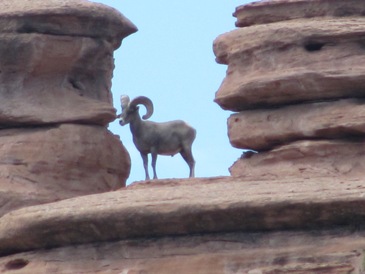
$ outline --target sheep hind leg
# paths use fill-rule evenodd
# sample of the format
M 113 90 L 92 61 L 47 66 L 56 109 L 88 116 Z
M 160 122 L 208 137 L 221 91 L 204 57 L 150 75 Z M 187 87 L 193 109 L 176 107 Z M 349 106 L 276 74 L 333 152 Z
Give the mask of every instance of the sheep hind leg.
M 185 160 L 189 167 L 190 171 L 189 176 L 190 178 L 194 178 L 195 176 L 195 161 L 192 154 L 191 148 L 184 148 L 180 153 L 183 159 Z
M 142 154 L 141 152 L 142 161 L 143 159 L 143 164 L 145 172 L 145 180 L 150 180 L 148 169 L 148 154 Z
M 152 166 L 154 175 L 153 179 L 159 179 L 157 178 L 156 167 L 157 157 L 157 153 L 152 153 Z

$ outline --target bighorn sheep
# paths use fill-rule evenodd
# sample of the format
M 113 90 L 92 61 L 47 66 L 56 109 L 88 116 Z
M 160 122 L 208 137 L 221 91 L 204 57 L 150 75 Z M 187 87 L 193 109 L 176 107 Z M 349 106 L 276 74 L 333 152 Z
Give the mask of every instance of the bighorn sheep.
M 151 100 L 144 96 L 137 97 L 131 101 L 129 97 L 125 95 L 121 95 L 121 101 L 122 113 L 118 116 L 120 125 L 123 126 L 129 123 L 131 132 L 133 136 L 133 142 L 140 153 L 142 158 L 145 171 L 146 180 L 150 179 L 148 171 L 148 154 L 151 153 L 152 157 L 152 164 L 154 179 L 157 179 L 156 166 L 157 155 L 173 155 L 180 153 L 183 158 L 189 166 L 190 172 L 189 177 L 194 177 L 194 173 L 195 161 L 192 154 L 192 144 L 196 136 L 196 130 L 183 121 L 179 120 L 162 123 L 158 123 L 150 121 L 144 121 L 152 116 L 153 112 L 153 104 Z M 146 107 L 147 113 L 142 117 L 144 120 L 141 119 L 139 115 L 139 103 Z

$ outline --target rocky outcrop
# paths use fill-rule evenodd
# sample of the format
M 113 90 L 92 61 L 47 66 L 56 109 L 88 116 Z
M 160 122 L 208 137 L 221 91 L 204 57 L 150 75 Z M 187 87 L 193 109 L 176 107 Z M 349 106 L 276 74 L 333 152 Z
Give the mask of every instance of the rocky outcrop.
M 123 39 L 137 30 L 135 25 L 118 11 L 110 7 L 100 4 L 85 0 L 62 0 L 62 3 L 58 0 L 51 0 L 47 1 L 35 0 L 30 1 L 26 0 L 18 1 L 1 0 L 2 10 L 1 8 L 0 33 L 25 33 L 23 34 L 36 33 L 60 36 L 69 36 L 97 38 L 108 41 L 115 48 L 119 47 Z
M 244 27 L 259 24 L 264 24 L 287 20 L 299 19 L 301 18 L 330 17 L 338 18 L 352 16 L 362 16 L 365 12 L 365 7 L 361 1 L 357 0 L 347 0 L 345 1 L 339 0 L 270 0 L 268 1 L 255 1 L 255 2 L 237 7 L 234 15 L 237 19 L 236 24 L 237 27 Z
M 228 123 L 229 138 L 233 147 L 256 150 L 260 153 L 238 160 L 231 170 L 233 176 L 250 176 L 264 174 L 263 170 L 276 176 L 303 175 L 300 170 L 315 170 L 314 176 L 334 176 L 350 169 L 349 175 L 358 175 L 357 167 L 361 167 L 362 151 L 362 140 L 365 136 L 363 122 L 365 87 L 363 79 L 365 72 L 363 64 L 365 55 L 363 39 L 365 22 L 363 15 L 365 7 L 361 1 L 334 1 L 273 0 L 254 3 L 237 8 L 236 13 L 238 29 L 218 37 L 214 44 L 214 49 L 218 62 L 228 65 L 227 75 L 217 93 L 215 101 L 223 108 L 239 112 L 230 117 Z M 352 159 L 346 149 L 353 152 L 357 151 Z M 352 168 L 342 168 L 350 164 Z
M 2 84 L 0 90 L 0 127 L 35 125 L 58 123 L 83 123 L 96 124 L 105 126 L 115 118 L 115 111 L 113 107 L 110 93 L 113 64 L 112 54 L 114 49 L 111 44 L 106 41 L 89 37 L 77 37 L 62 35 L 54 35 L 34 33 L 26 34 L 7 34 L 0 34 L 0 57 L 2 61 L 0 65 L 0 80 Z
M 119 139 L 105 128 L 116 116 L 111 94 L 111 80 L 114 68 L 113 51 L 120 46 L 122 39 L 137 30 L 133 24 L 117 11 L 102 5 L 85 1 L 68 0 L 64 1 L 12 1 L 2 0 L 1 4 L 0 19 L 0 187 L 0 216 L 10 210 L 28 205 L 50 202 L 77 196 L 108 191 L 123 187 L 129 174 L 130 164 L 129 156 Z
M 130 165 L 128 153 L 120 144 L 120 140 L 106 129 L 100 126 L 64 124 L 50 127 L 21 129 L 7 129 L 0 130 L 0 148 L 1 154 L 0 161 L 0 216 L 12 209 L 28 205 L 60 200 L 72 197 L 118 189 L 129 175 L 129 168 L 124 168 Z
M 355 229 L 364 224 L 364 198 L 361 190 L 365 188 L 364 182 L 345 178 L 256 181 L 228 177 L 222 178 L 151 181 L 145 184 L 138 184 L 119 191 L 83 197 L 21 209 L 7 214 L 0 219 L 0 271 L 16 270 L 20 273 L 145 273 L 201 273 L 282 273 L 328 273 L 363 273 L 363 261 L 364 233 Z
M 109 88 L 102 89 L 111 74 L 110 51 L 104 58 L 96 54 L 119 46 L 118 40 L 134 28 L 122 15 L 102 8 L 85 1 L 61 1 L 62 9 L 53 10 L 55 2 L 42 3 L 55 17 L 45 17 L 41 8 L 31 15 L 24 27 L 18 28 L 9 4 L 4 6 L 8 23 L 0 26 L 12 33 L 19 28 L 24 35 L 38 35 L 57 38 L 62 28 L 58 29 L 60 19 L 76 25 L 65 32 L 65 37 L 73 36 L 79 41 L 79 33 L 85 29 L 85 41 L 80 44 L 87 53 L 85 62 L 79 63 L 67 54 L 72 74 L 60 58 L 60 70 L 42 60 L 34 69 L 40 77 L 38 82 L 32 78 L 18 89 L 9 82 L 3 88 L 5 96 L 15 100 L 12 90 L 30 98 L 19 111 L 9 107 L 8 114 L 1 116 L 0 149 L 0 273 L 76 273 L 169 274 L 173 273 L 230 274 L 316 273 L 361 274 L 365 272 L 365 237 L 364 122 L 364 106 L 361 62 L 363 58 L 361 44 L 363 4 L 359 1 L 319 0 L 274 0 L 255 3 L 237 9 L 238 25 L 248 27 L 223 35 L 215 44 L 218 61 L 229 65 L 228 74 L 215 100 L 223 107 L 239 112 L 232 115 L 228 121 L 230 141 L 235 147 L 256 149 L 259 153 L 245 153 L 231 169 L 232 177 L 159 180 L 141 182 L 119 189 L 128 175 L 130 160 L 119 140 L 104 127 L 115 115 L 108 100 Z M 46 106 L 41 110 L 32 110 L 32 102 L 53 106 L 52 96 L 40 98 L 31 94 L 39 92 L 38 87 L 43 87 L 57 98 L 59 102 L 67 102 L 59 115 L 49 113 Z M 100 73 L 105 72 L 93 85 L 92 60 L 105 62 Z M 54 57 L 58 51 L 37 44 L 42 59 Z M 88 55 L 96 40 L 100 41 L 94 59 Z M 27 19 L 28 14 L 20 11 L 22 5 L 14 4 L 14 12 Z M 96 9 L 101 12 L 87 14 L 91 20 L 85 20 L 84 14 Z M 88 110 L 75 111 L 74 102 Z M 76 81 L 70 81 L 69 75 L 82 76 Z M 56 84 L 64 73 L 64 85 Z M 86 73 L 80 69 L 82 63 L 87 66 Z M 43 70 L 43 65 L 50 71 L 50 76 Z M 24 6 L 33 5 L 24 0 Z
M 113 108 L 110 90 L 112 73 L 114 68 L 113 51 L 118 48 L 123 38 L 136 31 L 136 27 L 118 12 L 105 6 L 82 0 L 52 1 L 13 1 L 3 0 L 0 15 L 0 56 L 1 60 L 0 69 L 0 126 L 29 125 L 49 123 L 76 122 L 106 125 L 115 119 L 115 109 Z
M 231 115 L 228 121 L 228 129 L 230 140 L 233 146 L 239 148 L 248 148 L 259 151 L 266 151 L 274 148 L 279 145 L 283 145 L 300 140 L 306 140 L 325 139 L 329 140 L 345 138 L 351 136 L 355 139 L 365 134 L 365 109 L 364 100 L 360 99 L 345 99 L 328 102 L 323 102 L 293 105 L 274 109 L 262 109 L 246 111 Z
M 362 178 L 365 168 L 364 162 L 365 152 L 364 143 L 361 141 L 320 140 L 318 141 L 300 141 L 280 146 L 265 152 L 261 152 L 246 158 L 244 153 L 242 158 L 237 160 L 230 170 L 231 174 L 252 180 L 257 179 L 263 179 L 267 180 L 271 179 L 288 178 L 302 178 L 335 177 L 340 175 L 355 178 Z
M 223 35 L 216 40 L 214 48 L 218 63 L 228 64 L 228 70 L 227 75 L 216 95 L 216 102 L 224 108 L 236 111 L 261 107 L 266 107 L 318 100 L 330 100 L 338 98 L 355 97 L 364 97 L 364 84 L 362 80 L 365 70 L 363 66 L 365 48 L 363 42 L 365 18 L 361 17 L 341 18 L 326 18 L 315 19 L 300 19 L 241 28 Z
M 211 234 L 186 237 L 172 237 L 149 239 L 136 239 L 130 240 L 79 246 L 73 246 L 57 249 L 35 251 L 6 257 L 0 260 L 0 271 L 7 273 L 35 273 L 39 274 L 58 273 L 85 273 L 138 274 L 142 273 L 159 274 L 169 274 L 174 273 L 185 274 L 189 273 L 212 274 L 234 274 L 238 273 L 259 274 L 285 273 L 306 274 L 327 274 L 331 273 L 342 274 L 352 273 L 357 274 L 363 273 L 363 233 L 348 233 L 341 230 L 335 232 L 327 231 L 307 233 L 301 232 L 245 233 L 233 233 L 218 235 Z

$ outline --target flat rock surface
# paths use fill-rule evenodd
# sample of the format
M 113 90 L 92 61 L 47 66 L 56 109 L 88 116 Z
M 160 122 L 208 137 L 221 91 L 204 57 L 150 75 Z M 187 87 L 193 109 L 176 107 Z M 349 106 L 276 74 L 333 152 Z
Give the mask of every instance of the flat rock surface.
M 4 129 L 0 131 L 0 216 L 14 209 L 30 205 L 56 201 L 72 197 L 115 190 L 124 186 L 130 170 L 130 160 L 129 155 L 117 136 L 115 136 L 104 127 L 96 126 L 66 124 L 49 127 L 14 129 Z
M 229 138 L 232 145 L 237 148 L 250 149 L 258 151 L 264 151 L 272 149 L 277 146 L 288 144 L 294 141 L 319 139 L 323 140 L 344 139 L 349 139 L 365 135 L 365 100 L 347 99 L 327 102 L 294 105 L 273 109 L 266 109 L 246 111 L 231 115 L 228 121 L 228 128 Z
M 236 26 L 243 27 L 259 24 L 265 24 L 275 22 L 300 18 L 308 18 L 329 16 L 338 17 L 353 16 L 355 15 L 360 16 L 364 15 L 365 9 L 364 1 L 360 0 L 279 0 L 269 0 L 267 1 L 255 1 L 255 2 L 237 7 L 234 15 L 237 19 Z
M 326 18 L 301 19 L 264 25 L 256 25 L 251 27 L 238 29 L 220 36 L 214 43 L 214 51 L 219 63 L 228 64 L 227 74 L 216 95 L 215 101 L 223 108 L 235 111 L 297 103 L 305 101 L 315 101 L 353 97 L 363 97 L 365 88 L 362 79 L 365 72 L 364 67 L 364 51 L 363 40 L 365 21 L 364 17 L 353 17 L 334 19 Z
M 107 241 L 115 241 L 124 239 L 187 235 L 205 233 L 215 233 L 286 230 L 295 229 L 317 229 L 340 225 L 361 226 L 365 221 L 365 183 L 364 179 L 335 177 L 307 179 L 281 179 L 270 181 L 251 181 L 240 178 L 222 177 L 222 178 L 152 181 L 109 193 L 86 196 L 53 203 L 20 209 L 9 213 L 0 218 L 0 254 L 4 256 L 25 251 Z

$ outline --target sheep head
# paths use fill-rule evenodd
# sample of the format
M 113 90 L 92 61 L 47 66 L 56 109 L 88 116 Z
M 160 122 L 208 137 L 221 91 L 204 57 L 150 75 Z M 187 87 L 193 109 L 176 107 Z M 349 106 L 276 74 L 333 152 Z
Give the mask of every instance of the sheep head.
M 139 96 L 135 98 L 131 101 L 130 100 L 129 96 L 125 95 L 122 95 L 120 99 L 121 101 L 122 113 L 120 116 L 120 125 L 124 126 L 125 125 L 129 123 L 134 116 L 134 115 L 138 115 L 139 106 L 138 108 L 138 104 L 144 105 L 147 111 L 145 115 L 144 114 L 142 118 L 145 120 L 151 117 L 153 113 L 153 105 L 152 101 L 148 98 L 144 96 Z

